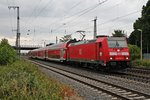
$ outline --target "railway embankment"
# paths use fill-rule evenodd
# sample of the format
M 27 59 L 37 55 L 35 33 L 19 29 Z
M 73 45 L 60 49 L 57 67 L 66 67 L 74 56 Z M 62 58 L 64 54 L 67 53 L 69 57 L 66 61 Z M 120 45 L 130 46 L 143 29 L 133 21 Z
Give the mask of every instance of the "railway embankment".
M 61 83 L 55 79 L 50 77 L 49 77 L 40 71 L 39 70 L 37 66 L 28 62 L 24 60 L 17 60 L 17 61 L 12 64 L 11 64 L 0 66 L 0 99 L 24 99 L 28 100 L 32 99 L 47 100 L 61 100 L 65 99 L 67 100 L 70 98 L 76 97 L 80 98 L 79 97 L 75 91 L 70 87 L 66 85 Z M 78 99 L 81 100 L 82 100 L 82 98 Z
M 150 70 L 150 60 L 148 59 L 144 59 L 142 60 L 136 60 L 132 61 L 132 66 L 138 68 L 145 68 Z

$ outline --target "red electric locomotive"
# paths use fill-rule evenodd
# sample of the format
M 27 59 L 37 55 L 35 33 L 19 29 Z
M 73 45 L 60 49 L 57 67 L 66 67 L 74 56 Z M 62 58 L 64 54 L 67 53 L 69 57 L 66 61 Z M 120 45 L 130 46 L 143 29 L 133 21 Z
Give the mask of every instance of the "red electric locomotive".
M 71 40 L 64 43 L 57 44 L 48 46 L 47 47 L 34 50 L 30 51 L 29 54 L 31 57 L 36 58 L 51 60 L 59 61 L 64 62 L 72 62 L 76 63 L 81 64 L 92 66 L 98 68 L 102 67 L 106 69 L 122 69 L 128 67 L 130 62 L 130 57 L 129 50 L 127 45 L 126 38 L 122 37 L 100 37 L 94 40 L 85 40 L 81 41 Z
M 127 45 L 126 38 L 120 37 L 100 37 L 94 40 L 86 41 L 82 41 L 75 43 L 70 44 L 68 48 L 68 61 L 73 61 L 77 62 L 86 63 L 91 65 L 92 64 L 96 66 L 94 67 L 97 67 L 106 66 L 102 68 L 111 69 L 118 69 L 127 68 L 125 67 L 129 66 L 130 61 L 130 57 L 129 50 Z

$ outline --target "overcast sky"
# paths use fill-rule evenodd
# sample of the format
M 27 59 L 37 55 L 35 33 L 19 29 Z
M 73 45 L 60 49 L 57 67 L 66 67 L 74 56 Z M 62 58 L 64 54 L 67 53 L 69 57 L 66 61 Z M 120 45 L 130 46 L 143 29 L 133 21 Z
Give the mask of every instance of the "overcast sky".
M 80 38 L 80 34 L 76 33 L 76 31 L 81 30 L 87 31 L 86 32 L 86 39 L 92 39 L 93 37 L 93 21 L 92 21 L 97 15 L 97 27 L 98 35 L 111 35 L 115 28 L 116 29 L 120 29 L 125 31 L 128 36 L 130 35 L 130 34 L 133 30 L 133 24 L 137 18 L 141 16 L 141 14 L 142 6 L 146 4 L 148 0 L 94 0 L 0 0 L 0 39 L 4 38 L 8 39 L 10 44 L 14 46 L 16 39 L 16 31 L 12 31 L 12 30 L 16 30 L 17 14 L 17 9 L 8 9 L 8 6 L 19 6 L 20 14 L 20 25 L 21 41 L 21 45 L 28 45 L 32 44 L 37 45 L 43 45 L 44 41 L 47 43 L 51 42 L 55 42 L 56 35 L 59 39 L 60 38 L 64 35 L 68 34 L 72 34 L 72 37 Z

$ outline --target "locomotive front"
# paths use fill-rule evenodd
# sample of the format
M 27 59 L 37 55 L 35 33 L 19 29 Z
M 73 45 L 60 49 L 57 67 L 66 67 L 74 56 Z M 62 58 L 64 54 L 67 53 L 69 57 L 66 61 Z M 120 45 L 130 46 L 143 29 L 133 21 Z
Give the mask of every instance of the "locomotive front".
M 128 67 L 130 64 L 130 56 L 129 49 L 127 43 L 126 38 L 122 37 L 108 37 L 107 40 L 108 48 L 107 61 L 107 65 L 108 65 L 110 66 L 118 69 L 121 68 L 121 69 L 124 68 Z

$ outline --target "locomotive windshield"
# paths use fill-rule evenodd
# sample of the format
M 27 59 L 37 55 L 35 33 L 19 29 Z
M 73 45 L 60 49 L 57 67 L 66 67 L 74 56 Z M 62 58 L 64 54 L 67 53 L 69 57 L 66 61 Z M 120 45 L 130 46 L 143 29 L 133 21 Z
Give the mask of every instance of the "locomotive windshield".
M 120 48 L 127 47 L 126 39 L 124 38 L 120 38 L 110 37 L 112 38 L 108 38 L 108 46 L 111 48 Z

